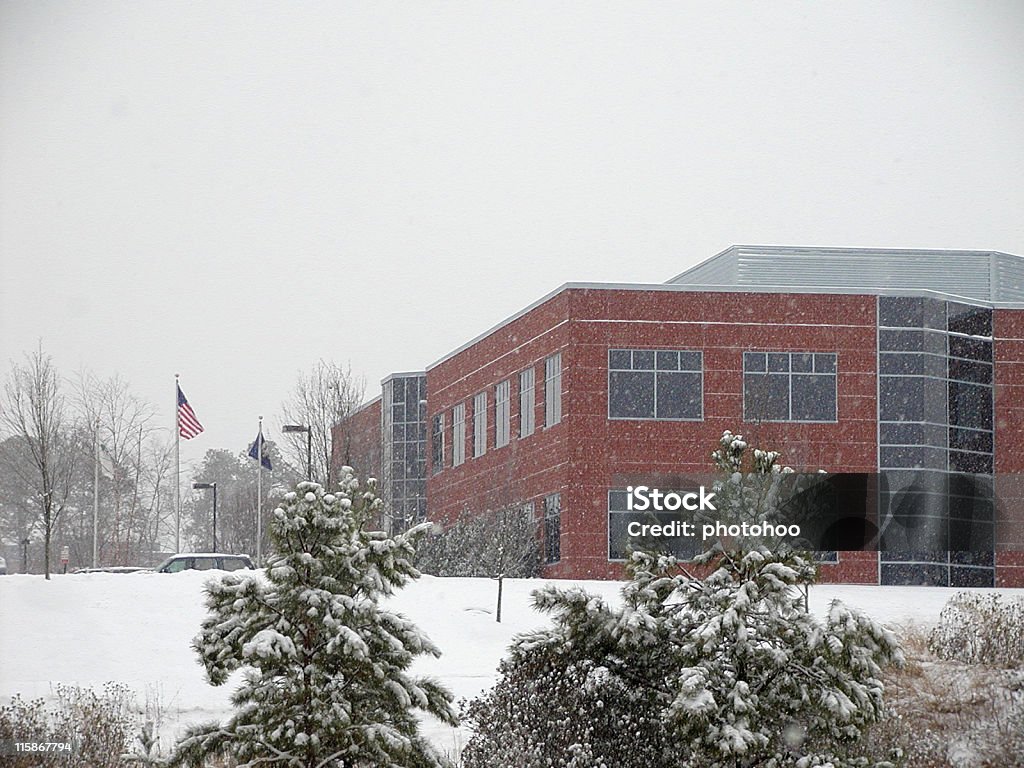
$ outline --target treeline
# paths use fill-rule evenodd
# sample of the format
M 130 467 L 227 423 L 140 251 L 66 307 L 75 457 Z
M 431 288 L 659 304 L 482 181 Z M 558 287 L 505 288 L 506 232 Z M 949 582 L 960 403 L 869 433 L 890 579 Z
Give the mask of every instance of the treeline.
M 128 383 L 116 374 L 105 379 L 88 371 L 66 377 L 41 347 L 12 363 L 0 404 L 0 554 L 6 559 L 9 572 L 58 572 L 62 548 L 68 547 L 69 569 L 93 565 L 94 500 L 98 500 L 95 518 L 97 566 L 153 565 L 179 541 L 181 550 L 206 550 L 213 546 L 212 500 L 207 492 L 191 490 L 192 482 L 217 482 L 217 547 L 222 550 L 252 553 L 256 551 L 257 466 L 242 445 L 238 450 L 210 449 L 193 472 L 182 467 L 180 533 L 175 512 L 174 428 L 157 421 L 155 407 L 133 393 Z M 329 484 L 331 473 L 329 451 L 331 427 L 362 401 L 363 384 L 352 377 L 349 369 L 320 360 L 310 373 L 301 373 L 282 409 L 284 419 L 312 429 L 312 478 Z M 284 488 L 305 477 L 308 457 L 305 433 L 277 444 L 267 439 L 263 453 L 270 458 L 274 472 L 264 472 L 264 516 L 268 515 Z M 315 397 L 318 388 L 333 393 L 328 408 Z

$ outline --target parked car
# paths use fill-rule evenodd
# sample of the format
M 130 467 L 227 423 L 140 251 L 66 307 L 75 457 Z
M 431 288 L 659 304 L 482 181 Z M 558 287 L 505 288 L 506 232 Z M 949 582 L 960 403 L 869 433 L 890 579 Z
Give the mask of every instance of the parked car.
M 7 575 L 7 569 L 6 560 L 2 557 L 0 557 L 0 575 Z
M 220 570 L 231 571 L 247 569 L 255 570 L 255 566 L 248 555 L 240 554 L 210 553 L 180 553 L 171 556 L 161 563 L 155 570 L 160 573 L 173 573 L 191 569 L 198 570 Z

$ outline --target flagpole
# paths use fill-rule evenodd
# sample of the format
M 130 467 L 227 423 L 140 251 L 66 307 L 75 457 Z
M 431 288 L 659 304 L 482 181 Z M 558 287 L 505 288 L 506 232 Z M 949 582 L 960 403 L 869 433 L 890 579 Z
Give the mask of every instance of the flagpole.
M 259 415 L 259 428 L 257 442 L 257 497 L 256 520 L 256 563 L 258 567 L 262 566 L 262 518 L 261 514 L 262 506 L 262 463 L 263 459 L 262 452 L 263 445 L 262 426 L 263 416 Z
M 175 553 L 181 552 L 180 543 L 180 421 L 179 398 L 180 387 L 179 380 L 179 374 L 175 373 L 175 402 L 174 409 L 176 425 L 175 430 L 175 542 Z
M 96 417 L 94 427 L 94 480 L 92 552 L 92 568 L 98 567 L 98 512 L 99 500 L 98 502 L 100 465 L 99 442 L 98 436 L 100 419 Z

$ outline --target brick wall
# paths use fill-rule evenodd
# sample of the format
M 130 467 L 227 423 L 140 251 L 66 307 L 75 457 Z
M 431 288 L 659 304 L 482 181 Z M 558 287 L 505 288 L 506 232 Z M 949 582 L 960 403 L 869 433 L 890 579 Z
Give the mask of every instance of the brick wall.
M 1024 466 L 1024 310 L 996 310 L 994 314 L 995 402 L 996 441 L 995 446 L 996 492 L 997 500 L 996 585 L 1004 587 L 1024 587 Z
M 786 463 L 797 468 L 874 472 L 876 465 L 876 361 L 875 296 L 708 293 L 649 290 L 568 289 L 428 371 L 428 414 L 446 413 L 446 467 L 427 481 L 431 517 L 451 520 L 462 508 L 483 509 L 532 500 L 539 514 L 545 494 L 562 493 L 562 560 L 544 570 L 547 576 L 599 578 L 622 576 L 621 565 L 607 561 L 607 493 L 615 475 L 633 472 L 709 472 L 709 457 L 724 429 L 742 432 L 753 443 L 782 450 Z M 607 351 L 616 348 L 692 348 L 704 352 L 704 420 L 689 422 L 614 420 L 608 418 Z M 744 423 L 742 404 L 742 352 L 747 350 L 836 352 L 838 356 L 838 421 L 830 424 Z M 544 359 L 558 350 L 562 353 L 563 422 L 549 429 L 544 428 Z M 875 553 L 844 553 L 837 565 L 823 567 L 824 579 L 871 583 L 878 578 Z M 516 437 L 519 417 L 518 372 L 533 365 L 536 378 L 536 434 L 521 440 Z M 511 378 L 512 439 L 510 445 L 494 450 L 494 385 Z M 460 401 L 466 404 L 467 460 L 461 467 L 451 468 L 450 409 Z M 488 391 L 488 451 L 483 457 L 472 459 L 473 395 Z
M 363 406 L 333 428 L 332 433 L 332 464 L 336 467 L 347 465 L 352 466 L 360 480 L 370 477 L 381 478 L 381 399 L 377 398 Z

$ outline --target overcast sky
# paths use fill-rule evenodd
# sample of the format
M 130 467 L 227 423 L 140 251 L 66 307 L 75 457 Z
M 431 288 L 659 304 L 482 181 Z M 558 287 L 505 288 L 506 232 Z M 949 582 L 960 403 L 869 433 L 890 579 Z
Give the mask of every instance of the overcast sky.
M 321 357 L 351 364 L 374 395 L 388 372 L 420 369 L 566 281 L 661 282 L 734 243 L 993 249 L 1024 255 L 1024 4 L 1017 2 L 698 3 L 498 2 L 13 2 L 0 0 L 0 375 L 39 342 L 68 376 L 84 366 L 105 377 L 117 372 L 173 426 L 174 372 L 208 431 L 183 445 L 182 458 L 196 459 L 209 447 L 246 448 L 263 413 L 269 438 L 278 437 L 278 411 L 297 375 Z

